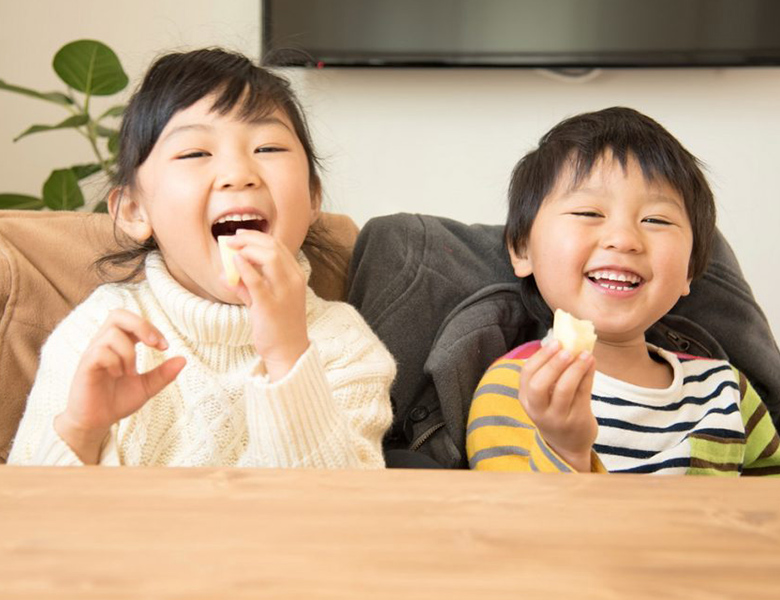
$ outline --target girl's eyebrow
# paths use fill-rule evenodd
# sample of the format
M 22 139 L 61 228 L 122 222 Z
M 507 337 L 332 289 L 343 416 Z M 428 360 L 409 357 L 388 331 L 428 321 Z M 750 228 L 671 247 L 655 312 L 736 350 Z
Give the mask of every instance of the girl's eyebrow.
M 160 141 L 163 142 L 178 134 L 190 131 L 201 131 L 208 132 L 213 131 L 214 127 L 210 124 L 198 123 L 193 123 L 177 126 L 172 129 L 162 137 Z M 289 126 L 282 120 L 273 116 L 265 116 L 248 120 L 249 123 L 256 126 L 274 126 L 276 125 L 284 127 L 288 131 L 292 132 Z

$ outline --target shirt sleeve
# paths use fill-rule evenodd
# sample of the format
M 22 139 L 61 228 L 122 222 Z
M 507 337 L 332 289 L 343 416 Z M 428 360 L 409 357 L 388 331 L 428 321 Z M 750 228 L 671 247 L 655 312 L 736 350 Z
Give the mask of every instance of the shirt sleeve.
M 383 468 L 382 438 L 393 420 L 389 391 L 395 372 L 395 364 L 390 354 L 353 309 L 345 305 L 331 309 L 328 318 L 342 322 L 338 327 L 326 326 L 327 333 L 318 335 L 290 372 L 278 382 L 269 382 L 264 376 L 255 376 L 246 385 L 247 424 L 249 433 L 248 462 L 279 467 L 356 468 Z
M 65 410 L 71 384 L 81 357 L 91 339 L 96 333 L 111 307 L 115 304 L 110 297 L 106 297 L 98 290 L 64 319 L 55 329 L 42 348 L 39 368 L 8 458 L 8 464 L 47 466 L 79 466 L 84 464 L 54 429 L 54 418 Z M 115 426 L 103 446 L 99 464 L 118 465 L 119 459 L 114 440 Z
M 517 359 L 499 359 L 484 375 L 475 392 L 470 411 L 466 435 L 466 447 L 470 468 L 479 470 L 564 473 L 577 471 L 556 453 L 545 441 L 518 399 L 519 375 L 524 361 Z M 591 452 L 591 471 L 596 472 L 606 472 L 597 455 Z
M 740 408 L 746 436 L 745 452 L 742 475 L 751 476 L 780 476 L 780 439 L 767 408 L 755 390 L 743 374 L 737 372 L 741 395 Z

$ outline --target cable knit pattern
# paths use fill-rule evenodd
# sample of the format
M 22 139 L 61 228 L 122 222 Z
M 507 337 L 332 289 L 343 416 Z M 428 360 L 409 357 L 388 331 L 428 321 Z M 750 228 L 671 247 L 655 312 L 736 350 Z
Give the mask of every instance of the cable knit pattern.
M 77 465 L 82 463 L 53 429 L 53 418 L 65 409 L 69 388 L 81 355 L 112 309 L 123 308 L 145 317 L 161 331 L 170 344 L 165 353 L 137 344 L 137 366 L 141 373 L 155 367 L 170 356 L 183 355 L 188 363 L 176 380 L 135 413 L 114 426 L 101 454 L 101 464 L 195 466 L 339 467 L 380 468 L 383 464 L 381 441 L 392 420 L 389 389 L 395 374 L 395 363 L 387 350 L 351 305 L 323 300 L 307 289 L 307 322 L 311 345 L 288 375 L 272 383 L 263 376 L 262 361 L 252 345 L 249 315 L 246 307 L 210 302 L 187 291 L 172 278 L 158 252 L 147 256 L 145 281 L 133 284 L 101 286 L 60 324 L 43 347 L 40 368 L 9 458 L 9 463 L 26 464 Z M 308 276 L 311 267 L 302 252 L 298 258 Z

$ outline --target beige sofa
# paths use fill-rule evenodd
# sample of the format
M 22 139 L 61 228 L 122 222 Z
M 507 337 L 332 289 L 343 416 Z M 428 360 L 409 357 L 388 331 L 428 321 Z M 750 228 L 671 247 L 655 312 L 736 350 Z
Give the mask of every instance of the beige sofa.
M 37 370 L 40 347 L 56 325 L 73 307 L 87 296 L 102 281 L 93 266 L 94 260 L 114 246 L 112 224 L 108 215 L 67 212 L 0 211 L 0 464 L 5 462 Z M 329 299 L 346 299 L 346 260 L 340 261 L 340 267 L 312 255 L 311 285 L 320 296 Z M 341 258 L 348 259 L 358 232 L 356 224 L 345 215 L 323 214 L 324 223 L 343 248 Z

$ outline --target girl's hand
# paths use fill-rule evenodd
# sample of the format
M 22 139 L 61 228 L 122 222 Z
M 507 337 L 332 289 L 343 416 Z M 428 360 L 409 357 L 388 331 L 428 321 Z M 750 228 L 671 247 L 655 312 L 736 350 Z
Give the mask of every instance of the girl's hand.
M 544 346 L 525 363 L 520 376 L 519 399 L 527 413 L 536 425 L 545 441 L 565 460 L 579 471 L 589 472 L 591 468 L 591 451 L 597 435 L 598 426 L 591 408 L 591 393 L 595 371 L 595 360 L 589 352 L 575 357 L 565 350 L 560 350 L 560 342 L 554 341 Z
M 137 373 L 135 344 L 143 343 L 150 347 L 165 350 L 168 346 L 161 333 L 146 320 L 126 310 L 116 310 L 111 312 L 107 320 L 88 346 L 79 363 L 71 387 L 66 410 L 55 418 L 55 429 L 62 438 L 87 465 L 97 463 L 101 446 L 111 426 L 119 420 L 136 412 L 150 399 L 175 379 L 185 364 L 184 357 L 170 358 L 157 367 L 143 374 Z
M 234 259 L 242 280 L 234 288 L 239 298 L 249 309 L 253 332 L 253 340 L 258 354 L 262 357 L 267 371 L 272 381 L 278 380 L 288 373 L 309 346 L 306 316 L 306 277 L 296 258 L 286 246 L 268 234 L 252 230 L 241 230 L 229 240 L 229 245 L 238 251 Z

